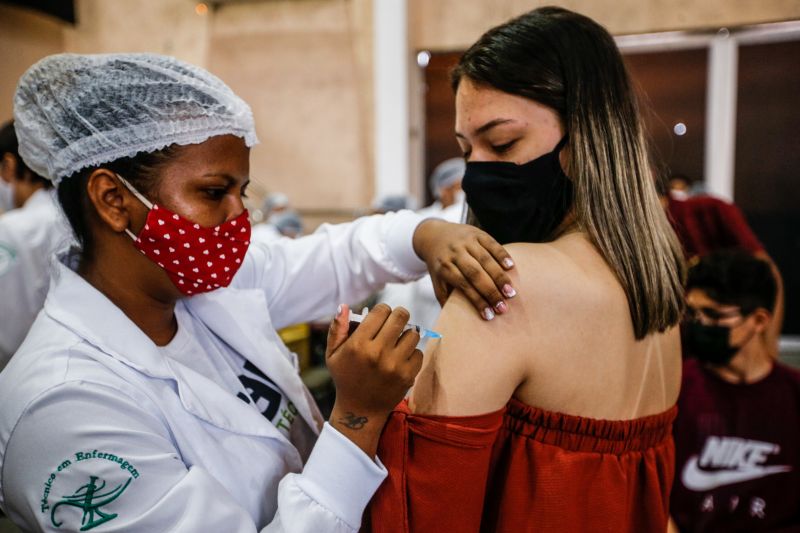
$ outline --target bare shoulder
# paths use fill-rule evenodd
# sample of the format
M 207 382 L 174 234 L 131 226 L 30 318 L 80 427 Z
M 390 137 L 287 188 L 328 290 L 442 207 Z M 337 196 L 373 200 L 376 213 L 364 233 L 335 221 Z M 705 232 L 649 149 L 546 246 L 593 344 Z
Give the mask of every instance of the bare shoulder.
M 444 339 L 427 345 L 422 370 L 417 379 L 411 398 L 412 409 L 421 413 L 462 416 L 486 413 L 502 408 L 528 376 L 538 354 L 550 354 L 581 321 L 580 317 L 592 315 L 581 307 L 608 305 L 608 298 L 601 295 L 608 289 L 601 274 L 598 282 L 597 266 L 605 264 L 585 242 L 559 242 L 539 244 L 514 244 L 507 247 L 517 266 L 510 274 L 518 295 L 508 301 L 509 311 L 488 322 L 480 318 L 466 298 L 457 292 L 450 297 L 443 309 L 436 326 Z
M 463 416 L 487 413 L 501 408 L 513 394 L 516 386 L 524 380 L 524 368 L 519 362 L 516 354 L 513 333 L 519 325 L 518 314 L 511 303 L 509 312 L 490 321 L 483 320 L 462 293 L 454 292 L 444 306 L 435 327 L 442 336 L 441 340 L 430 341 L 424 351 L 423 365 L 411 393 L 410 404 L 412 410 L 419 413 L 454 416 Z
M 518 266 L 513 273 L 519 291 L 520 301 L 525 303 L 525 308 L 538 310 L 545 306 L 550 315 L 564 313 L 568 316 L 583 313 L 593 314 L 600 308 L 627 312 L 627 298 L 615 275 L 593 244 L 582 234 L 574 233 L 551 243 L 535 244 L 519 243 L 506 246 Z

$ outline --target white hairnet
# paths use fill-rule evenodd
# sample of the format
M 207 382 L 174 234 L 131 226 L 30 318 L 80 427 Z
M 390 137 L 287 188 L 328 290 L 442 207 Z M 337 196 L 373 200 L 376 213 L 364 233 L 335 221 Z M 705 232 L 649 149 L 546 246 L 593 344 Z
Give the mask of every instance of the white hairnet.
M 407 195 L 397 194 L 393 194 L 377 198 L 373 201 L 373 208 L 378 211 L 384 213 L 408 209 L 413 210 L 417 208 L 417 203 L 416 199 Z
M 197 144 L 217 135 L 231 134 L 243 138 L 248 147 L 257 143 L 252 112 L 247 104 L 219 79 L 203 69 L 164 55 L 138 53 L 93 55 L 61 54 L 48 56 L 29 68 L 20 80 L 14 99 L 14 115 L 20 155 L 33 172 L 57 182 L 83 168 L 96 166 L 140 153 L 157 151 L 173 144 Z
M 287 208 L 290 203 L 288 196 L 286 194 L 279 192 L 268 194 L 262 205 L 262 210 L 267 217 L 275 209 Z
M 277 213 L 271 216 L 269 221 L 282 235 L 291 236 L 299 236 L 303 230 L 303 222 L 301 216 L 295 211 L 290 210 Z
M 466 164 L 463 158 L 451 158 L 439 164 L 432 173 L 429 179 L 429 184 L 432 192 L 436 198 L 439 198 L 439 191 L 456 183 L 461 181 L 466 169 Z

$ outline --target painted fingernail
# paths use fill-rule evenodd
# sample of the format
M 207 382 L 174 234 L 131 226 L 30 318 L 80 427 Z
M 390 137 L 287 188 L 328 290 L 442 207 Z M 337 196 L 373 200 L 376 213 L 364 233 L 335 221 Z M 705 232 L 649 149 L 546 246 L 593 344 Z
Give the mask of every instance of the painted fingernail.
M 336 314 L 336 318 L 338 318 L 341 316 L 343 309 L 343 305 L 340 304 L 337 309 Z
M 505 258 L 503 261 L 503 265 L 507 268 L 512 268 L 514 265 L 514 263 L 512 259 L 510 258 Z
M 508 307 L 504 301 L 499 301 L 495 306 L 496 311 L 500 314 L 506 313 L 508 311 Z
M 505 284 L 502 289 L 503 294 L 507 297 L 510 298 L 514 297 L 517 294 L 514 288 L 509 284 Z
M 486 307 L 483 311 L 482 315 L 485 320 L 490 321 L 494 319 L 495 315 L 494 311 L 492 311 L 492 309 L 488 307 Z

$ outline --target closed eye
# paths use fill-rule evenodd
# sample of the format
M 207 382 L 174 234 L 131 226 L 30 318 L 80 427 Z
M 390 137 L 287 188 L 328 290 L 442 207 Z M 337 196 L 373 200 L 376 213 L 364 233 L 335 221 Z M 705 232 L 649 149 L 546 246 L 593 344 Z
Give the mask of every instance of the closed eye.
M 500 145 L 492 145 L 492 149 L 495 153 L 500 154 L 506 153 L 508 151 L 515 145 L 518 140 L 519 139 L 515 139 L 507 143 Z

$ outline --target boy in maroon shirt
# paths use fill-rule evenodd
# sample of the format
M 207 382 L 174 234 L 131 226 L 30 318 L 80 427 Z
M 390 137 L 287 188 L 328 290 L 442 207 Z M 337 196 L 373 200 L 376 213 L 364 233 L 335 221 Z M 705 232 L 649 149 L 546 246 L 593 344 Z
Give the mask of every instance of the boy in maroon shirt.
M 776 295 L 775 279 L 768 264 L 743 251 L 724 251 L 707 254 L 690 270 L 687 286 L 688 319 L 683 326 L 684 351 L 692 357 L 685 362 L 678 416 L 673 427 L 676 450 L 676 469 L 671 501 L 671 513 L 674 523 L 681 532 L 718 531 L 800 531 L 800 373 L 774 361 L 770 354 L 767 337 Z

